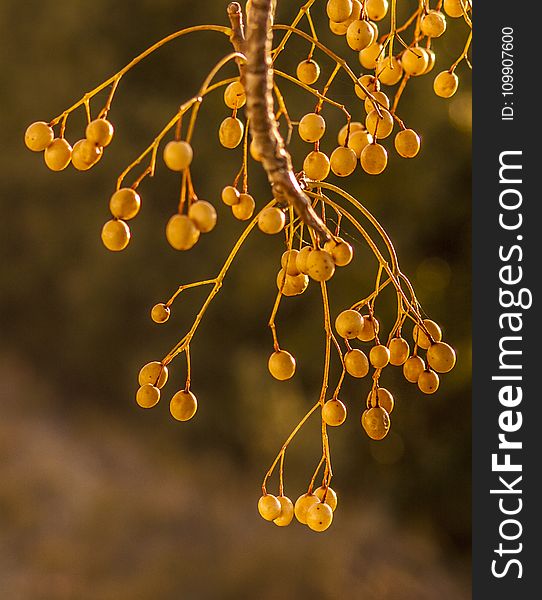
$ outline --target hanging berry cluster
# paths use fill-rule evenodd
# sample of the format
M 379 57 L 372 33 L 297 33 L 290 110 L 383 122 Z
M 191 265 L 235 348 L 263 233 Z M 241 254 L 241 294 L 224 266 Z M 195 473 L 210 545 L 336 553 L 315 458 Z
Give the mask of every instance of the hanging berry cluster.
M 290 25 L 272 23 L 273 32 L 284 34 L 272 51 L 274 122 L 286 126 L 289 138 L 296 127 L 300 139 L 313 147 L 304 157 L 293 157 L 299 171 L 294 178 L 321 226 L 319 230 L 309 224 L 304 214 L 274 198 L 263 206 L 249 192 L 248 162 L 261 162 L 269 170 L 264 153 L 252 137 L 250 121 L 242 119 L 248 93 L 242 81 L 246 60 L 232 16 L 242 18 L 241 8 L 234 2 L 228 10 L 233 26 L 203 25 L 180 30 L 153 45 L 122 69 L 49 122 L 35 122 L 26 129 L 25 142 L 30 151 L 43 152 L 46 166 L 57 172 L 71 165 L 82 172 L 96 165 L 114 137 L 114 128 L 108 116 L 120 79 L 139 62 L 170 41 L 195 32 L 212 31 L 229 37 L 235 50 L 217 62 L 193 97 L 184 102 L 147 148 L 121 173 L 109 202 L 111 217 L 101 229 L 104 247 L 114 252 L 127 248 L 131 236 L 128 222 L 139 214 L 142 203 L 138 190 L 141 182 L 155 174 L 160 148 L 166 168 L 180 175 L 180 197 L 177 209 L 164 226 L 166 238 L 173 249 L 186 252 L 195 246 L 201 234 L 212 232 L 218 222 L 214 204 L 198 197 L 190 171 L 194 155 L 192 139 L 200 108 L 207 95 L 221 89 L 227 113 L 217 125 L 219 143 L 227 149 L 241 148 L 241 167 L 221 193 L 221 201 L 231 208 L 233 218 L 248 222 L 217 275 L 210 279 L 182 285 L 167 300 L 153 305 L 150 316 L 155 323 L 167 322 L 177 296 L 194 287 L 210 285 L 210 291 L 187 334 L 160 360 L 147 363 L 139 372 L 136 404 L 145 409 L 157 406 L 173 360 L 183 353 L 187 364 L 185 384 L 170 399 L 170 414 L 178 421 L 189 421 L 197 411 L 197 398 L 191 390 L 190 348 L 198 327 L 245 240 L 256 230 L 279 237 L 276 282 L 277 292 L 269 320 L 273 346 L 267 365 L 271 376 L 282 382 L 295 376 L 296 361 L 292 353 L 280 346 L 276 319 L 282 299 L 303 294 L 312 281 L 321 290 L 325 336 L 324 370 L 320 396 L 292 431 L 264 477 L 258 509 L 263 518 L 285 527 L 295 518 L 317 532 L 330 527 L 338 497 L 331 487 L 332 471 L 328 427 L 339 427 L 347 418 L 347 405 L 340 396 L 344 377 L 365 378 L 373 371 L 360 424 L 371 440 L 381 440 L 389 433 L 394 395 L 380 384 L 382 374 L 390 365 L 402 368 L 405 379 L 429 395 L 439 388 L 439 375 L 451 371 L 456 361 L 454 349 L 442 340 L 442 331 L 436 322 L 425 318 L 409 279 L 401 272 L 395 249 L 384 229 L 362 203 L 340 187 L 326 181 L 331 172 L 341 179 L 352 175 L 359 166 L 368 175 L 380 175 L 388 164 L 388 152 L 382 142 L 394 133 L 394 147 L 399 156 L 413 159 L 421 149 L 420 136 L 400 119 L 397 113 L 399 101 L 411 78 L 431 73 L 437 58 L 434 42 L 446 33 L 446 17 L 464 20 L 469 30 L 466 44 L 454 64 L 434 77 L 433 89 L 439 97 L 450 98 L 460 84 L 455 70 L 463 62 L 470 66 L 468 55 L 472 37 L 471 0 L 439 0 L 432 9 L 427 0 L 403 0 L 403 5 L 414 5 L 402 25 L 398 23 L 398 0 L 330 0 L 325 4 L 331 32 L 343 37 L 365 71 L 357 76 L 340 49 L 338 54 L 319 41 L 311 11 L 317 0 L 307 0 Z M 332 320 L 327 289 L 336 269 L 350 267 L 354 257 L 352 245 L 341 236 L 343 222 L 347 222 L 371 249 L 378 267 L 369 295 L 355 300 Z M 294 503 L 284 494 L 284 461 L 289 444 L 314 412 L 321 416 L 322 453 L 306 490 Z M 274 65 L 293 35 L 305 40 L 310 47 L 293 74 L 282 71 Z M 293 83 L 314 99 L 315 105 L 295 121 L 281 87 L 283 82 Z M 386 286 L 394 288 L 397 301 L 396 321 L 388 329 L 381 326 L 376 301 Z M 345 122 L 336 133 L 337 145 L 329 156 L 319 147 L 329 130 L 322 112 L 324 106 L 341 114 Z M 88 120 L 84 138 L 71 145 L 65 137 L 68 115 L 83 106 Z M 358 100 L 349 108 L 332 97 L 333 83 L 340 72 L 347 74 Z M 328 395 L 331 359 L 335 352 L 343 370 L 332 393 Z M 91 99 L 110 87 L 104 106 L 94 119 L 91 114 Z M 317 55 L 325 55 L 335 63 L 324 82 Z M 234 62 L 239 72 L 216 82 L 218 73 Z M 266 484 L 278 470 L 278 495 L 269 494 Z M 411 345 L 402 334 L 407 322 L 413 324 Z M 364 106 L 365 122 L 351 119 Z M 129 185 L 124 182 L 137 168 L 140 172 Z M 248 1 L 247 16 L 250 21 L 253 12 Z M 384 21 L 388 24 L 384 34 L 379 29 Z M 299 28 L 304 21 L 309 32 Z M 315 487 L 319 476 L 323 485 Z

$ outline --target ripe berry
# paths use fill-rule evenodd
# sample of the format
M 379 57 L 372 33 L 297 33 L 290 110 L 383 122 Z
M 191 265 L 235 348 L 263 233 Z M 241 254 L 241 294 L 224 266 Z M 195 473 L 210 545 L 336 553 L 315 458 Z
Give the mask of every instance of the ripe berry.
M 364 429 L 370 438 L 374 440 L 381 440 L 388 434 L 390 427 L 390 420 L 388 412 L 384 408 L 377 406 L 364 411 L 362 415 L 361 422 Z
M 302 117 L 299 123 L 298 129 L 300 137 L 306 142 L 313 143 L 321 139 L 325 132 L 326 126 L 325 120 L 321 115 L 314 113 L 308 113 Z
M 232 149 L 238 146 L 242 141 L 244 130 L 244 125 L 237 117 L 228 117 L 223 120 L 219 128 L 219 140 L 222 145 L 227 148 Z
M 333 512 L 329 504 L 320 502 L 314 504 L 307 510 L 306 519 L 308 527 L 315 531 L 320 532 L 324 531 L 331 525 L 333 518 Z
M 276 207 L 268 207 L 261 211 L 258 218 L 258 226 L 261 231 L 268 234 L 275 234 L 280 232 L 284 228 L 286 220 L 284 211 Z
M 358 337 L 361 333 L 363 329 L 363 318 L 358 311 L 350 309 L 341 312 L 337 317 L 335 323 L 335 327 L 339 335 L 345 339 L 352 339 Z
M 150 384 L 160 389 L 166 384 L 168 377 L 168 367 L 157 361 L 152 361 L 143 366 L 140 371 L 138 377 L 139 386 L 140 385 Z
M 283 350 L 272 352 L 268 362 L 268 367 L 269 371 L 274 378 L 280 381 L 283 381 L 289 379 L 294 375 L 296 367 L 296 362 L 294 357 L 288 352 Z
M 449 16 L 453 18 L 463 17 L 463 6 L 467 7 L 466 6 L 466 0 L 444 0 L 444 5 L 443 5 L 445 13 Z
M 404 339 L 400 337 L 396 337 L 391 340 L 389 345 L 390 353 L 390 364 L 397 366 L 403 365 L 408 358 L 410 350 L 408 342 Z
M 99 146 L 104 147 L 108 146 L 111 142 L 114 134 L 114 127 L 109 121 L 103 118 L 99 118 L 92 121 L 87 125 L 85 133 L 86 138 L 91 142 Z
M 370 111 L 366 118 L 366 129 L 376 138 L 382 139 L 389 136 L 393 130 L 394 125 L 394 121 L 389 111 L 380 108 L 381 116 L 379 116 L 377 111 L 375 110 Z
M 425 35 L 434 38 L 439 37 L 446 31 L 446 20 L 445 16 L 441 11 L 431 10 L 423 16 L 420 22 L 421 31 Z
M 170 402 L 170 413 L 177 421 L 188 421 L 194 416 L 197 410 L 197 400 L 193 392 L 181 390 L 176 393 L 172 398 Z
M 347 412 L 346 406 L 338 399 L 332 399 L 325 403 L 322 409 L 322 418 L 325 423 L 330 426 L 339 426 L 346 420 Z
M 226 88 L 224 92 L 224 101 L 226 105 L 231 109 L 236 109 L 240 108 L 244 106 L 246 102 L 246 96 L 245 92 L 244 87 L 238 80 L 229 84 Z
M 331 240 L 325 243 L 324 250 L 330 253 L 336 265 L 340 267 L 348 265 L 351 261 L 353 257 L 353 250 L 352 246 L 341 238 L 337 238 L 337 241 Z
M 366 342 L 373 340 L 379 331 L 379 323 L 377 319 L 368 315 L 363 315 L 363 327 L 361 332 L 358 336 L 359 340 Z
M 422 75 L 427 69 L 429 61 L 429 56 L 424 49 L 417 47 L 406 49 L 401 58 L 401 64 L 404 70 L 408 75 L 415 76 Z
M 282 507 L 280 502 L 278 498 L 270 494 L 265 495 L 261 496 L 258 502 L 258 510 L 260 514 L 265 520 L 272 521 L 280 516 L 281 511 Z
M 369 373 L 369 362 L 365 353 L 358 349 L 352 349 L 345 354 L 344 359 L 346 371 L 352 376 L 358 378 L 363 378 Z
M 370 20 L 378 21 L 382 20 L 386 16 L 388 9 L 388 0 L 366 0 L 365 5 L 365 9 Z
M 330 20 L 329 23 L 329 27 L 332 32 L 333 33 L 337 35 L 345 35 L 348 28 L 349 22 L 348 20 L 347 20 L 343 22 L 335 22 Z
M 315 504 L 320 502 L 319 498 L 314 494 L 307 494 L 302 495 L 296 500 L 294 508 L 295 518 L 302 524 L 307 524 L 307 513 L 310 508 Z
M 323 486 L 321 486 L 314 491 L 314 495 L 321 501 L 319 502 L 324 502 L 329 505 L 333 512 L 335 511 L 338 503 L 338 498 L 336 492 L 330 487 L 326 488 Z
M 300 273 L 307 274 L 309 273 L 307 264 L 308 258 L 313 249 L 312 247 L 307 245 L 302 248 L 299 252 L 296 258 L 296 266 Z
M 56 138 L 45 148 L 44 157 L 45 162 L 48 168 L 53 171 L 60 171 L 66 168 L 70 162 L 72 153 L 72 146 L 63 138 Z
M 162 303 L 158 303 L 152 307 L 151 312 L 151 319 L 156 323 L 161 324 L 165 322 L 169 319 L 171 311 L 169 307 Z
M 378 59 L 381 55 L 383 51 L 383 46 L 379 43 L 375 41 L 374 43 L 363 49 L 359 53 L 359 60 L 361 65 L 365 68 L 371 70 L 375 69 L 376 65 Z
M 299 63 L 296 70 L 296 74 L 298 79 L 303 83 L 307 85 L 311 85 L 315 83 L 318 79 L 320 74 L 320 69 L 319 65 L 315 61 L 311 59 L 307 59 Z
M 365 172 L 372 175 L 377 175 L 383 172 L 387 165 L 387 151 L 383 146 L 377 143 L 373 143 L 366 146 L 362 151 L 360 157 L 360 163 Z
M 448 98 L 454 95 L 458 88 L 459 80 L 456 74 L 448 71 L 443 71 L 437 75 L 434 81 L 433 87 L 434 91 L 439 97 Z
M 395 147 L 399 155 L 405 158 L 412 158 L 416 156 L 420 149 L 420 138 L 416 132 L 411 129 L 405 129 L 398 132 L 394 141 Z
M 326 9 L 327 14 L 330 20 L 339 23 L 349 18 L 351 14 L 353 9 L 353 5 L 352 0 L 328 0 L 327 4 Z
M 307 267 L 309 276 L 313 279 L 320 282 L 329 280 L 333 275 L 335 271 L 335 264 L 330 254 L 323 250 L 313 250 L 309 255 L 307 259 Z
M 442 338 L 442 332 L 438 324 L 431 320 L 426 319 L 422 322 L 431 336 L 432 341 L 429 338 L 418 324 L 415 325 L 412 333 L 414 342 L 420 347 L 427 350 L 430 346 L 432 342 L 440 342 Z
M 330 169 L 330 163 L 328 157 L 323 152 L 317 151 L 311 151 L 306 157 L 303 164 L 303 170 L 308 178 L 317 181 L 322 181 L 328 176 Z
M 387 389 L 383 388 L 378 388 L 370 390 L 367 400 L 367 405 L 370 407 L 374 407 L 381 406 L 389 415 L 393 411 L 394 405 L 394 400 L 392 395 Z
M 358 51 L 368 47 L 373 43 L 375 34 L 374 30 L 366 20 L 353 20 L 348 27 L 346 34 L 346 40 L 351 49 Z
M 334 174 L 341 177 L 345 177 L 351 174 L 355 170 L 357 163 L 357 157 L 355 152 L 350 148 L 342 146 L 338 146 L 332 153 L 330 159 L 330 167 Z
M 296 262 L 297 257 L 299 254 L 298 250 L 293 249 L 291 250 L 287 250 L 282 254 L 281 259 L 281 264 L 282 268 L 286 271 L 287 275 L 296 276 L 300 274 Z
M 253 198 L 250 194 L 244 193 L 239 194 L 239 202 L 231 207 L 233 215 L 239 220 L 245 221 L 251 218 L 255 209 L 255 202 Z
M 396 85 L 402 77 L 403 73 L 402 67 L 398 60 L 394 57 L 390 58 L 383 54 L 377 62 L 375 71 L 377 72 L 379 81 L 386 85 Z
M 373 138 L 371 134 L 364 128 L 357 131 L 350 135 L 348 143 L 348 147 L 352 149 L 355 153 L 359 159 L 364 148 L 368 145 L 373 143 Z
M 249 152 L 251 156 L 255 161 L 260 162 L 262 161 L 262 157 L 261 153 L 257 148 L 255 143 L 253 139 L 249 146 Z
M 191 163 L 193 158 L 193 151 L 191 145 L 185 141 L 171 141 L 165 146 L 163 154 L 164 161 L 167 167 L 172 170 L 178 172 L 182 171 L 188 167 Z
M 135 217 L 139 212 L 141 204 L 141 200 L 139 195 L 133 188 L 121 188 L 113 193 L 110 200 L 109 207 L 113 216 L 118 219 L 129 220 Z
M 199 239 L 200 233 L 193 221 L 188 216 L 176 214 L 170 218 L 166 226 L 166 236 L 167 240 L 172 247 L 177 250 L 187 250 L 193 247 Z
M 430 366 L 438 373 L 446 373 L 452 370 L 456 362 L 456 355 L 454 349 L 446 343 L 440 341 L 430 346 L 427 352 L 427 360 Z
M 225 204 L 229 206 L 233 206 L 239 203 L 240 195 L 239 191 L 235 187 L 231 186 L 227 186 L 223 188 L 221 195 L 222 200 Z
M 346 143 L 346 136 L 348 129 L 348 124 L 345 124 L 340 130 L 337 137 L 339 146 L 344 146 Z M 350 121 L 350 136 L 355 132 L 361 129 L 365 129 L 363 123 L 355 121 Z
M 361 86 L 356 85 L 354 89 L 356 94 L 360 99 L 365 100 L 367 97 L 365 90 L 361 87 L 362 86 L 370 92 L 372 93 L 380 90 L 380 83 L 378 79 L 373 75 L 365 74 L 358 78 L 358 82 L 362 85 Z
M 425 51 L 428 57 L 428 65 L 426 69 L 423 74 L 425 75 L 426 74 L 430 72 L 434 68 L 436 60 L 436 56 L 435 52 L 431 49 L 425 49 Z
M 304 292 L 308 286 L 309 282 L 309 279 L 307 275 L 300 273 L 296 275 L 290 275 L 286 274 L 284 268 L 283 268 L 278 272 L 276 281 L 277 287 L 284 296 L 293 296 L 298 295 Z
M 379 91 L 372 94 L 375 101 L 371 98 L 367 96 L 364 103 L 364 107 L 367 114 L 376 109 L 375 108 L 375 103 L 381 109 L 388 109 L 390 105 L 390 101 L 388 96 L 382 91 Z
M 188 216 L 193 222 L 199 231 L 203 233 L 210 232 L 215 227 L 217 219 L 217 214 L 213 205 L 206 201 L 200 200 L 192 203 L 188 210 Z
M 52 142 L 54 138 L 54 133 L 52 128 L 46 123 L 42 121 L 34 122 L 26 129 L 25 136 L 25 144 L 30 150 L 38 152 L 46 149 Z
M 426 394 L 432 394 L 436 392 L 439 386 L 439 377 L 433 370 L 429 369 L 430 370 L 424 370 L 420 375 L 418 379 L 418 386 L 421 391 Z
M 291 522 L 293 518 L 294 514 L 294 507 L 292 502 L 289 497 L 283 496 L 278 496 L 277 498 L 279 501 L 281 508 L 280 514 L 272 521 L 278 526 L 288 526 Z
M 151 408 L 156 405 L 159 401 L 160 397 L 160 390 L 156 387 L 149 383 L 143 385 L 137 390 L 136 397 L 136 401 L 139 406 L 143 408 Z
M 422 358 L 418 356 L 412 356 L 406 360 L 403 366 L 403 373 L 406 380 L 412 383 L 417 383 L 419 378 L 421 374 L 425 369 L 425 364 Z
M 99 161 L 103 153 L 103 149 L 87 139 L 83 139 L 76 142 L 73 146 L 71 160 L 72 164 L 77 170 L 86 171 Z
M 383 368 L 388 365 L 390 357 L 390 351 L 386 346 L 382 345 L 376 345 L 371 348 L 369 355 L 369 359 L 371 363 L 375 369 L 379 369 Z
M 102 229 L 101 238 L 104 245 L 109 251 L 121 251 L 126 248 L 130 240 L 131 233 L 129 228 L 125 221 L 113 219 L 105 223 Z

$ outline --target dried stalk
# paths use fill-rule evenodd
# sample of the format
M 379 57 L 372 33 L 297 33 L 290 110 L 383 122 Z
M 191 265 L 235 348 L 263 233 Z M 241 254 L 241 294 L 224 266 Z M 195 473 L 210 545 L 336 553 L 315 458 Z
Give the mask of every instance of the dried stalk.
M 293 170 L 291 158 L 280 132 L 274 115 L 273 98 L 273 70 L 271 54 L 273 37 L 272 26 L 274 0 L 252 0 L 249 8 L 247 32 L 245 36 L 241 7 L 236 1 L 227 6 L 232 29 L 231 41 L 236 50 L 244 53 L 247 60 L 244 67 L 239 68 L 247 99 L 247 114 L 256 151 L 261 155 L 262 163 L 272 187 L 274 197 L 279 203 L 290 204 L 308 227 L 312 228 L 321 242 L 330 239 L 330 232 L 315 212 L 308 197 L 303 192 Z

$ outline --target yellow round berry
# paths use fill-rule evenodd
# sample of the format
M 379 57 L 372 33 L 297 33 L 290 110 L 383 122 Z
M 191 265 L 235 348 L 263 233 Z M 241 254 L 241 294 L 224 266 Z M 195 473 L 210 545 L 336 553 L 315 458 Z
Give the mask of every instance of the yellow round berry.
M 313 250 L 309 255 L 307 259 L 307 267 L 309 276 L 313 279 L 320 282 L 329 280 L 333 275 L 335 271 L 335 264 L 330 254 L 323 250 Z
M 401 64 L 405 72 L 411 76 L 418 76 L 424 74 L 427 68 L 429 61 L 429 56 L 424 49 L 416 46 L 415 47 L 406 49 L 401 58 Z
M 303 83 L 307 85 L 311 85 L 315 83 L 318 79 L 320 74 L 320 69 L 319 65 L 315 61 L 311 59 L 307 59 L 299 63 L 296 70 L 296 74 L 298 79 Z
M 348 143 L 348 147 L 352 149 L 356 155 L 359 159 L 364 148 L 368 145 L 373 143 L 373 138 L 371 134 L 364 128 L 356 131 L 350 135 Z
M 306 274 L 300 273 L 296 275 L 289 275 L 286 273 L 284 268 L 282 268 L 277 275 L 276 284 L 277 282 L 277 287 L 282 294 L 286 296 L 293 296 L 298 295 L 304 292 L 308 286 L 309 282 L 309 278 Z
M 386 85 L 396 85 L 402 77 L 403 73 L 402 67 L 398 60 L 394 57 L 390 58 L 384 53 L 378 60 L 376 66 L 376 71 L 380 82 Z
M 385 367 L 389 364 L 390 354 L 389 349 L 385 346 L 380 344 L 375 346 L 371 348 L 369 355 L 369 359 L 372 365 L 376 369 L 381 369 Z
M 271 494 L 266 494 L 261 496 L 258 502 L 258 509 L 259 513 L 264 519 L 268 521 L 272 521 L 280 516 L 281 511 L 282 507 L 280 502 L 277 497 Z
M 336 35 L 345 35 L 348 28 L 349 22 L 348 20 L 347 20 L 343 22 L 335 22 L 330 20 L 329 23 L 329 27 L 332 32 Z
M 449 98 L 454 95 L 458 88 L 459 80 L 456 74 L 448 71 L 443 71 L 436 76 L 433 84 L 433 88 L 436 95 L 443 98 Z
M 244 87 L 238 80 L 229 84 L 226 88 L 224 92 L 224 101 L 226 105 L 231 109 L 236 109 L 240 108 L 244 106 L 246 102 L 246 96 L 245 92 Z
M 255 202 L 253 198 L 250 194 L 244 193 L 239 194 L 239 202 L 231 207 L 233 215 L 239 220 L 245 221 L 251 218 L 254 212 L 255 208 Z
M 388 434 L 390 427 L 390 420 L 388 412 L 380 406 L 376 406 L 364 411 L 362 415 L 361 422 L 364 429 L 370 438 L 374 440 L 381 440 Z
M 330 20 L 339 23 L 349 18 L 352 12 L 353 8 L 353 4 L 352 0 L 328 0 L 326 7 L 327 16 L 328 16 Z
M 454 18 L 462 17 L 466 8 L 467 4 L 466 0 L 444 0 L 443 8 L 446 14 L 451 17 Z
M 321 115 L 314 113 L 308 113 L 302 117 L 299 123 L 298 129 L 300 137 L 306 142 L 313 143 L 321 139 L 325 132 L 326 126 L 325 120 Z
M 363 318 L 358 311 L 349 309 L 341 312 L 337 317 L 335 323 L 335 327 L 339 335 L 345 339 L 352 339 L 357 337 L 362 332 L 363 326 Z
M 165 322 L 169 319 L 170 315 L 170 308 L 163 303 L 158 303 L 152 307 L 151 312 L 151 319 L 156 323 L 161 324 Z
M 375 69 L 378 58 L 382 54 L 383 50 L 383 46 L 376 41 L 367 47 L 362 49 L 359 53 L 359 61 L 362 66 L 367 69 L 371 70 Z
M 431 341 L 422 328 L 417 324 L 414 326 L 412 335 L 415 343 L 420 347 L 427 350 L 430 346 L 432 342 L 438 342 L 442 340 L 442 332 L 438 324 L 431 320 L 427 319 L 422 321 L 425 328 L 431 337 Z
M 456 362 L 456 355 L 454 349 L 446 343 L 440 341 L 430 346 L 427 352 L 427 360 L 432 369 L 439 373 L 446 373 L 452 370 Z
M 138 383 L 142 386 L 146 384 L 150 384 L 160 389 L 166 384 L 168 377 L 168 368 L 163 363 L 156 361 L 151 361 L 142 367 L 138 376 Z
M 193 151 L 191 145 L 185 141 L 171 141 L 164 147 L 163 158 L 165 163 L 168 168 L 174 171 L 179 172 L 184 170 L 191 164 L 193 157 Z
M 282 255 L 281 258 L 281 265 L 287 274 L 291 276 L 296 276 L 300 274 L 296 262 L 299 251 L 294 249 L 290 250 L 286 250 Z
M 423 34 L 432 38 L 440 37 L 446 31 L 446 20 L 445 16 L 442 12 L 435 10 L 429 10 L 422 18 L 420 22 L 420 27 Z
M 436 56 L 435 52 L 431 49 L 425 49 L 425 51 L 428 57 L 428 65 L 426 69 L 423 74 L 427 74 L 427 73 L 431 72 L 435 65 L 436 60 Z
M 255 161 L 260 162 L 262 161 L 262 155 L 260 151 L 257 147 L 254 140 L 251 140 L 251 142 L 249 146 L 249 152 L 251 156 Z
M 26 130 L 25 135 L 25 144 L 30 150 L 38 152 L 44 150 L 53 142 L 54 136 L 53 129 L 46 123 L 42 121 L 32 123 Z
M 108 146 L 111 142 L 114 134 L 114 127 L 106 118 L 99 118 L 92 121 L 87 125 L 85 133 L 86 138 L 91 142 L 99 146 L 104 147 Z
M 346 145 L 346 138 L 348 131 L 348 122 L 340 130 L 337 137 L 339 146 L 343 146 Z M 350 124 L 350 131 L 349 129 L 350 136 L 355 132 L 361 129 L 364 129 L 364 125 L 360 122 L 355 121 L 351 121 Z
M 346 371 L 352 376 L 358 378 L 363 378 L 369 373 L 369 362 L 365 353 L 358 349 L 352 349 L 345 354 L 344 359 Z
M 72 164 L 77 170 L 86 171 L 99 161 L 103 153 L 103 148 L 90 141 L 85 138 L 76 142 L 73 146 L 71 160 Z
M 235 187 L 231 186 L 227 186 L 223 188 L 221 195 L 222 200 L 225 204 L 229 206 L 233 206 L 239 203 L 240 195 L 239 191 Z
M 335 511 L 338 503 L 338 498 L 336 492 L 330 487 L 321 486 L 314 491 L 314 495 L 321 501 L 319 502 L 324 502 L 329 505 L 333 512 Z
M 376 407 L 378 406 L 383 408 L 389 415 L 393 411 L 394 405 L 394 400 L 392 395 L 387 389 L 379 387 L 370 391 L 367 400 L 367 406 L 370 408 Z
M 219 128 L 219 140 L 222 145 L 227 148 L 232 149 L 238 146 L 242 140 L 244 132 L 244 125 L 237 117 L 227 117 L 222 122 Z
M 167 240 L 172 247 L 177 250 L 188 250 L 194 246 L 198 240 L 200 235 L 200 232 L 192 220 L 188 216 L 176 214 L 170 218 L 166 226 L 166 236 Z
M 322 409 L 322 418 L 325 423 L 330 426 L 339 426 L 346 420 L 347 412 L 346 406 L 338 399 L 332 399 L 325 403 Z
M 313 249 L 311 246 L 304 246 L 299 252 L 296 258 L 296 266 L 300 273 L 307 274 L 309 273 L 307 264 L 308 258 Z
M 113 193 L 110 199 L 109 207 L 112 214 L 115 218 L 126 220 L 129 220 L 135 217 L 139 212 L 141 204 L 141 200 L 139 195 L 133 188 L 121 188 Z
M 418 356 L 412 356 L 407 359 L 403 365 L 403 373 L 406 380 L 412 383 L 417 383 L 419 378 L 421 374 L 425 369 L 425 364 L 422 358 Z
M 149 383 L 143 385 L 137 390 L 136 397 L 136 401 L 139 406 L 143 408 L 151 408 L 155 406 L 159 401 L 160 397 L 160 390 L 156 387 Z
M 280 514 L 272 521 L 278 526 L 288 526 L 291 522 L 293 518 L 294 514 L 294 507 L 292 502 L 289 497 L 283 496 L 278 496 L 277 498 L 279 501 L 281 508 Z
M 317 181 L 322 181 L 328 176 L 330 169 L 330 163 L 327 155 L 319 151 L 311 151 L 306 157 L 303 164 L 303 170 L 308 178 Z
M 360 164 L 365 172 L 372 175 L 377 175 L 383 172 L 387 165 L 388 158 L 386 149 L 381 145 L 377 143 L 373 143 L 366 146 L 362 151 L 360 155 Z
M 439 386 L 439 378 L 437 374 L 433 370 L 429 369 L 430 370 L 424 370 L 420 375 L 417 383 L 419 388 L 423 393 L 428 394 L 432 394 L 436 392 Z
M 346 34 L 346 40 L 351 49 L 358 51 L 368 47 L 373 43 L 375 34 L 374 30 L 366 20 L 354 20 L 349 24 Z
M 188 210 L 188 216 L 193 222 L 198 230 L 203 233 L 210 232 L 215 227 L 217 220 L 217 214 L 213 205 L 207 201 L 199 200 L 192 203 Z
M 388 0 L 366 0 L 365 5 L 365 9 L 370 20 L 378 21 L 382 20 L 386 15 L 388 11 Z
M 379 110 L 388 109 L 390 105 L 390 101 L 388 96 L 382 91 L 372 93 L 373 98 L 367 96 L 364 103 L 364 107 L 367 114 L 368 114 L 375 109 L 375 105 L 379 107 Z
M 284 228 L 286 220 L 284 212 L 277 207 L 269 207 L 263 209 L 258 216 L 258 226 L 261 231 L 268 234 L 275 234 L 280 232 Z
M 306 517 L 307 524 L 311 530 L 318 532 L 325 531 L 331 525 L 333 518 L 333 512 L 330 506 L 326 503 L 319 502 L 314 504 L 307 510 Z
M 357 163 L 357 157 L 355 152 L 350 148 L 342 146 L 338 146 L 332 153 L 330 159 L 330 167 L 334 174 L 340 177 L 345 177 L 351 174 L 355 170 Z
M 372 134 L 374 138 L 382 139 L 389 136 L 393 130 L 394 122 L 390 112 L 384 109 L 380 109 L 381 117 L 376 110 L 370 111 L 366 118 L 366 126 L 368 131 Z
M 294 375 L 296 367 L 296 362 L 294 357 L 288 352 L 283 350 L 279 350 L 272 353 L 268 361 L 268 367 L 269 371 L 274 378 L 280 381 L 284 381 L 289 379 Z
M 324 250 L 330 253 L 336 265 L 341 267 L 349 264 L 353 257 L 353 250 L 352 246 L 341 238 L 337 238 L 324 243 Z
M 109 251 L 121 251 L 127 247 L 130 240 L 131 235 L 129 227 L 124 221 L 113 219 L 105 223 L 102 229 L 101 238 L 104 245 Z
M 188 421 L 194 416 L 197 410 L 197 400 L 194 394 L 190 391 L 180 390 L 172 398 L 170 402 L 170 413 L 177 421 Z
M 358 339 L 364 342 L 369 342 L 375 338 L 379 331 L 379 323 L 377 319 L 368 315 L 363 315 L 363 327 L 361 332 L 358 336 Z
M 302 524 L 307 524 L 307 513 L 310 508 L 315 504 L 319 503 L 320 501 L 316 495 L 307 493 L 300 496 L 295 502 L 294 511 L 296 519 Z
M 356 94 L 361 100 L 365 100 L 367 98 L 366 89 L 371 93 L 373 93 L 380 90 L 380 82 L 374 75 L 366 74 L 358 78 L 358 83 L 361 85 L 355 85 L 354 89 Z
M 48 168 L 53 171 L 60 171 L 66 168 L 71 161 L 72 149 L 71 145 L 63 138 L 55 138 L 46 148 L 44 154 L 44 159 Z
M 420 149 L 420 137 L 413 129 L 404 129 L 397 133 L 394 142 L 396 150 L 401 157 L 408 158 L 414 158 L 418 153 Z
M 390 353 L 390 364 L 395 366 L 399 366 L 403 365 L 409 356 L 410 350 L 409 345 L 407 341 L 401 337 L 396 337 L 391 340 L 389 345 Z

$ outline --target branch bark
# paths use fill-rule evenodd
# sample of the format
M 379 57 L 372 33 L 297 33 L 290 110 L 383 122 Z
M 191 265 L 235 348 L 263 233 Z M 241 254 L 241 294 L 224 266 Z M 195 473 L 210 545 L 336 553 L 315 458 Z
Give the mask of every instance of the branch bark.
M 245 66 L 239 68 L 246 95 L 247 116 L 256 150 L 262 156 L 262 164 L 267 174 L 274 196 L 279 202 L 292 205 L 296 212 L 305 224 L 312 229 L 321 241 L 327 241 L 331 236 L 326 226 L 313 209 L 310 200 L 304 193 L 294 174 L 291 158 L 274 117 L 273 94 L 273 66 L 271 54 L 273 37 L 272 25 L 275 0 L 252 0 L 247 17 L 248 21 L 246 36 L 245 34 L 241 6 L 235 1 L 228 6 L 228 14 L 232 27 L 231 41 L 235 49 L 244 53 L 247 60 Z

